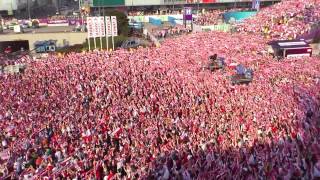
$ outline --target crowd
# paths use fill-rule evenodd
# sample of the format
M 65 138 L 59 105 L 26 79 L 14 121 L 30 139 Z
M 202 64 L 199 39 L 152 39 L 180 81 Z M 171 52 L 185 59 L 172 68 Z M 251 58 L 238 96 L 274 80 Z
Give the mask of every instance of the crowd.
M 210 25 L 215 25 L 220 23 L 223 22 L 223 13 L 227 11 L 219 10 L 209 10 L 211 11 L 204 12 L 199 15 L 194 21 L 195 24 L 203 26 Z
M 187 27 L 187 28 L 181 25 L 174 25 L 176 26 L 161 27 L 163 28 L 152 29 L 152 32 L 151 32 L 156 38 L 160 40 L 163 39 L 167 38 L 172 37 L 183 35 L 184 35 L 191 32 L 191 29 Z
M 312 30 L 312 28 L 317 27 L 319 28 L 320 14 L 320 0 L 312 0 L 300 0 L 294 1 L 286 0 L 274 5 L 266 8 L 259 12 L 256 17 L 247 20 L 242 24 L 238 26 L 238 31 L 244 31 L 252 33 L 264 34 L 266 37 L 274 39 L 293 39 L 298 38 Z
M 205 11 L 205 10 L 201 13 L 195 18 L 194 23 L 197 25 L 205 26 L 221 24 L 224 20 L 223 14 L 232 11 L 249 11 L 252 9 L 242 8 L 233 8 L 231 9 L 227 9 L 223 10 L 219 9 L 213 9 Z
M 21 177 L 27 179 L 48 177 L 66 179 L 211 179 L 313 179 L 320 178 L 320 147 L 319 143 L 320 107 L 320 62 L 318 57 L 291 59 L 276 61 L 266 51 L 266 38 L 255 33 L 240 32 L 236 33 L 210 32 L 202 32 L 166 39 L 160 47 L 140 48 L 129 51 L 71 53 L 64 57 L 50 56 L 46 61 L 34 61 L 24 58 L 28 66 L 24 74 L 0 76 L 0 170 L 0 178 L 14 178 Z M 248 85 L 231 86 L 230 77 L 235 73 L 234 64 L 241 64 L 254 70 L 254 81 Z M 202 69 L 207 65 L 209 55 L 217 54 L 225 59 L 227 66 L 224 70 L 213 72 Z
M 159 10 L 149 11 L 139 11 L 131 10 L 128 12 L 128 16 L 140 16 L 155 15 L 172 15 L 181 14 L 181 11 L 179 10 L 167 10 L 163 11 Z

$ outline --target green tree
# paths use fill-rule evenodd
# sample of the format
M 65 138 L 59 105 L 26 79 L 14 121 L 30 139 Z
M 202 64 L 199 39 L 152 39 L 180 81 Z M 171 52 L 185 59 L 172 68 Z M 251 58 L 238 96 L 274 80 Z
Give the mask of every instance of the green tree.
M 127 18 L 126 14 L 125 14 L 122 12 L 114 10 L 105 10 L 105 16 L 115 16 L 117 17 L 118 27 L 117 25 L 118 29 L 118 34 L 126 37 L 128 36 L 129 30 L 128 18 Z

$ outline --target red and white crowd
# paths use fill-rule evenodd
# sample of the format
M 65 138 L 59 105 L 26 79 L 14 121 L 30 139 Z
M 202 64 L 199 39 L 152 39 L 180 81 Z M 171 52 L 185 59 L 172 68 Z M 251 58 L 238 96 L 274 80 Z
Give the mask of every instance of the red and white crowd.
M 286 0 L 282 1 L 282 2 L 266 8 L 259 12 L 256 17 L 245 20 L 242 24 L 238 26 L 238 30 L 242 31 L 258 33 L 263 33 L 267 37 L 274 39 L 293 39 L 298 38 L 306 33 L 310 32 L 315 26 L 319 28 L 320 14 L 320 0 L 295 0 L 297 1 Z
M 214 25 L 218 24 L 223 21 L 223 13 L 227 11 L 219 10 L 209 10 L 211 11 L 204 12 L 199 15 L 195 20 L 194 23 L 198 25 L 205 26 L 210 25 Z
M 266 53 L 266 38 L 256 33 L 241 32 L 237 33 L 211 32 L 202 32 L 166 39 L 160 47 L 140 48 L 131 51 L 119 50 L 112 52 L 98 52 L 72 53 L 63 57 L 51 56 L 45 61 L 33 61 L 29 59 L 23 59 L 28 67 L 23 75 L 0 75 L 0 179 L 43 179 L 126 179 L 185 179 L 315 179 L 320 178 L 320 90 L 320 61 L 318 57 L 276 60 Z M 242 64 L 255 70 L 253 82 L 248 85 L 231 86 L 230 77 L 235 73 L 234 64 Z M 261 21 L 266 17 L 258 14 L 276 14 L 283 7 L 283 12 L 292 11 L 291 2 L 296 9 L 303 9 L 305 2 L 316 3 L 312 0 L 294 0 L 282 2 L 258 13 L 256 21 Z M 210 72 L 201 68 L 207 65 L 208 56 L 216 54 L 226 59 L 227 68 L 223 71 Z M 255 23 L 246 26 L 253 28 Z

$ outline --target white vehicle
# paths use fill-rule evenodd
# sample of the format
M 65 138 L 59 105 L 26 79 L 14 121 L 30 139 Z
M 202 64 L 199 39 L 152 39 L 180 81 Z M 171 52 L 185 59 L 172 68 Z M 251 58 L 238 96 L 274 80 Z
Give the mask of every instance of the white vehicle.
M 15 25 L 14 28 L 14 32 L 17 33 L 23 33 L 23 29 L 21 25 Z

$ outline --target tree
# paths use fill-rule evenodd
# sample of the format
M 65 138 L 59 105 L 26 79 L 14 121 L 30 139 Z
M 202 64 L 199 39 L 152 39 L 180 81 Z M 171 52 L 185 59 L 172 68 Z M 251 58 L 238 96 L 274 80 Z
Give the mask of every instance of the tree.
M 126 15 L 122 12 L 114 10 L 106 10 L 105 13 L 106 16 L 115 16 L 117 17 L 118 27 L 117 25 L 118 30 L 118 34 L 123 36 L 127 37 L 129 32 L 129 28 L 128 19 Z

